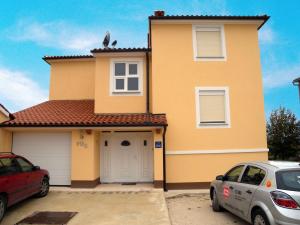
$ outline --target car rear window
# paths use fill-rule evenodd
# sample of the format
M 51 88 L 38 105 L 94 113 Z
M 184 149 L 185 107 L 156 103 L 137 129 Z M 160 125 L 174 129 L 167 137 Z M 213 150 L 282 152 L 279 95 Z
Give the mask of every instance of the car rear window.
M 276 172 L 276 176 L 277 188 L 280 189 L 291 191 L 300 191 L 300 170 L 283 170 L 285 171 L 280 171 Z

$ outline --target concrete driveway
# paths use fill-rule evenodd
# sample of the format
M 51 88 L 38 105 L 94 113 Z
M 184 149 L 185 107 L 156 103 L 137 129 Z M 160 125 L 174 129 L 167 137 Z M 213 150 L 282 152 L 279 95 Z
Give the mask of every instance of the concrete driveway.
M 170 191 L 165 194 L 170 216 L 171 222 L 172 225 L 249 225 L 249 224 L 237 217 L 230 213 L 226 211 L 216 213 L 212 211 L 210 198 L 208 193 L 186 192 L 182 192 L 178 191 L 174 193 L 175 192 Z
M 159 225 L 170 225 L 168 213 L 163 192 L 161 191 L 148 191 L 134 192 L 130 191 L 126 192 L 111 192 L 107 191 L 103 192 L 80 192 L 51 191 L 46 198 L 32 198 L 18 204 L 8 209 L 7 213 L 1 225 L 12 225 L 16 223 L 36 211 L 68 211 L 79 212 L 70 221 L 67 225 L 81 225 L 85 224 L 92 225 Z

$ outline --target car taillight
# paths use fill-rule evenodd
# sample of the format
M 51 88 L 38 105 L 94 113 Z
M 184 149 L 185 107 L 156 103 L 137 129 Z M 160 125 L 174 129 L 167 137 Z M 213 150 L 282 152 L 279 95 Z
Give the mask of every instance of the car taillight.
M 273 191 L 270 193 L 273 200 L 277 205 L 285 208 L 294 209 L 299 209 L 299 207 L 297 203 L 292 197 L 287 194 L 283 192 L 277 191 Z

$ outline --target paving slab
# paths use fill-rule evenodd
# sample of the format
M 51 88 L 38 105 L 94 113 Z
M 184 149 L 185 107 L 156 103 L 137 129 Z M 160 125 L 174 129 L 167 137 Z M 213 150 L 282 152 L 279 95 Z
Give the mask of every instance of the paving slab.
M 204 193 L 207 191 L 199 190 L 189 191 L 183 190 L 185 191 L 172 191 L 165 193 L 167 203 L 171 222 L 172 225 L 250 225 L 241 219 L 230 213 L 226 211 L 220 212 L 213 212 L 211 205 L 211 201 L 208 193 Z
M 103 191 L 99 192 L 93 191 L 88 192 L 86 191 L 81 192 L 79 191 L 74 192 L 60 191 L 52 191 L 44 198 L 31 198 L 20 203 L 8 209 L 7 213 L 1 225 L 12 225 L 37 211 L 62 211 L 79 212 L 70 221 L 68 225 L 142 225 L 170 225 L 170 221 L 163 191 Z

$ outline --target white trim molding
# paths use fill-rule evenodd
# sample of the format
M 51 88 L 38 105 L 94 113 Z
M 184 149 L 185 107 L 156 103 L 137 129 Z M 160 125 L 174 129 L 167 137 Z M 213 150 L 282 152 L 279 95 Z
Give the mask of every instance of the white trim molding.
M 143 76 L 144 66 L 143 62 L 144 62 L 143 58 L 128 58 L 124 57 L 126 58 L 112 58 L 110 61 L 110 96 L 142 96 L 143 94 Z M 138 80 L 139 90 L 135 91 L 130 91 L 126 90 L 122 91 L 117 91 L 115 88 L 115 79 L 117 79 L 118 78 L 114 76 L 114 67 L 115 63 L 126 63 L 126 68 L 129 62 L 130 63 L 137 64 L 138 75 L 132 76 L 132 78 L 138 78 Z M 127 76 L 121 77 L 120 75 L 119 79 L 126 79 L 131 76 L 125 75 Z M 125 87 L 127 84 L 127 82 L 125 82 Z
M 166 155 L 187 155 L 204 154 L 225 154 L 244 153 L 256 153 L 263 152 L 267 152 L 270 150 L 267 148 L 257 148 L 255 149 L 232 149 L 214 150 L 174 150 L 166 151 Z
M 195 96 L 196 116 L 196 127 L 199 128 L 229 128 L 231 127 L 230 110 L 229 89 L 228 87 L 227 87 L 195 87 Z M 226 120 L 224 124 L 206 124 L 204 125 L 200 124 L 200 100 L 200 91 L 225 91 L 225 116 Z
M 207 25 L 193 24 L 192 27 L 193 48 L 194 57 L 194 61 L 225 61 L 227 60 L 226 45 L 225 37 L 224 26 L 223 24 L 219 25 Z M 212 31 L 210 30 L 216 31 L 216 30 L 220 31 L 221 39 L 222 55 L 219 57 L 213 58 L 207 57 L 203 57 L 199 58 L 197 54 L 198 53 L 197 48 L 197 43 L 196 32 L 199 31 Z

